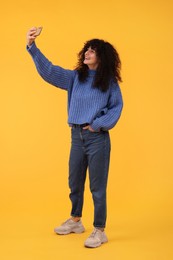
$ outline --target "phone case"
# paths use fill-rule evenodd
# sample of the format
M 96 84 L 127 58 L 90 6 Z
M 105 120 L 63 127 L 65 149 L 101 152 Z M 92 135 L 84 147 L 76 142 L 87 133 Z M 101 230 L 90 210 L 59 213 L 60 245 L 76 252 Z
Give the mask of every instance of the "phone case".
M 36 31 L 35 36 L 41 35 L 40 34 L 41 32 L 43 27 L 38 27 Z

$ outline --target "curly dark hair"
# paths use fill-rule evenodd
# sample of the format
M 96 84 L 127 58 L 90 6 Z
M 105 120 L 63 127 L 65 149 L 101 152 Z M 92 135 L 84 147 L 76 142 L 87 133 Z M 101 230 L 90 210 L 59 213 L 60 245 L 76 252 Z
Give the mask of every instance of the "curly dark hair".
M 87 41 L 84 45 L 83 49 L 78 53 L 78 62 L 75 68 L 78 72 L 80 82 L 84 82 L 85 81 L 88 75 L 88 71 L 89 69 L 87 65 L 83 63 L 83 62 L 85 58 L 85 53 L 88 49 L 89 48 L 94 49 L 99 60 L 99 63 L 96 72 L 95 78 L 93 83 L 93 87 L 99 88 L 102 92 L 106 91 L 109 87 L 110 81 L 112 78 L 117 84 L 118 80 L 120 83 L 122 80 L 120 75 L 121 63 L 118 52 L 116 50 L 110 43 L 100 39 L 94 39 Z

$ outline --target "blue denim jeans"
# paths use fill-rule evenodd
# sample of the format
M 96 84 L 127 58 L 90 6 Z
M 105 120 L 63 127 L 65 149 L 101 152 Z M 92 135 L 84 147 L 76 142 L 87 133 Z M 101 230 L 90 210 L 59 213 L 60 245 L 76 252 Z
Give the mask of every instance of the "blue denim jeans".
M 107 212 L 106 201 L 106 191 L 108 175 L 109 164 L 110 158 L 110 141 L 109 132 L 104 131 L 96 132 L 92 132 L 84 129 L 80 127 L 72 127 L 72 140 L 70 156 L 69 163 L 69 185 L 71 192 L 70 197 L 72 204 L 71 216 L 80 217 L 82 216 L 83 201 L 84 189 L 86 177 L 86 172 L 88 167 L 89 174 L 90 190 L 91 191 L 94 204 L 94 220 L 93 224 L 95 228 L 96 227 L 104 228 L 106 224 L 106 216 Z

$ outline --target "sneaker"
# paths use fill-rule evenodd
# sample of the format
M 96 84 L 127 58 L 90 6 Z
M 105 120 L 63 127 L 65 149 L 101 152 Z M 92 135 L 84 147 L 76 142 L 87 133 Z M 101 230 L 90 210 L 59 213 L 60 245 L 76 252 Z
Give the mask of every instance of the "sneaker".
M 85 229 L 80 219 L 78 222 L 73 221 L 72 218 L 69 218 L 68 220 L 64 222 L 61 226 L 55 228 L 54 231 L 56 233 L 61 235 L 65 234 L 74 233 L 81 233 L 85 231 Z
M 92 248 L 98 247 L 103 243 L 104 243 L 108 242 L 108 239 L 104 231 L 98 230 L 100 229 L 95 228 L 93 232 L 91 234 L 86 240 L 84 244 L 86 248 L 87 247 Z

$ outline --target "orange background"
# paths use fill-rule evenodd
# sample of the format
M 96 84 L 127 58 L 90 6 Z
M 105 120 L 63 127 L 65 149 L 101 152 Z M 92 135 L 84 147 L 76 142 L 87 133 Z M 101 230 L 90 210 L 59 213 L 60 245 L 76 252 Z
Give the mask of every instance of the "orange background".
M 26 2 L 18 0 L 14 1 L 8 1 L 1 3 L 0 15 L 1 23 L 1 45 L 0 49 L 1 65 L 0 90 L 0 201 L 0 256 L 2 260 L 11 259 L 26 260 L 53 259 L 57 258 L 62 259 L 102 259 L 135 260 L 150 259 L 154 260 L 163 259 L 173 259 L 173 253 L 171 249 L 173 236 L 173 191 L 172 187 L 173 175 L 172 153 L 173 141 L 173 104 L 172 100 L 173 94 L 172 65 L 173 55 L 172 49 L 173 43 L 173 2 L 160 0 L 156 1 L 140 0 L 105 1 L 99 0 L 85 2 L 77 0 L 71 1 L 67 0 L 33 1 Z M 77 59 L 77 54 L 83 46 L 84 42 L 92 38 L 101 38 L 110 42 L 118 49 L 122 62 L 122 74 L 123 82 L 121 86 L 124 102 L 124 109 L 120 120 L 115 128 L 110 131 L 112 142 L 111 162 L 108 189 L 108 209 L 107 234 L 110 242 L 95 250 L 88 250 L 83 247 L 83 243 L 92 230 L 93 212 L 93 207 L 87 179 L 83 220 L 87 232 L 78 236 L 73 235 L 61 237 L 53 235 L 53 228 L 69 217 L 70 207 L 68 183 L 68 160 L 70 145 L 70 130 L 67 124 L 67 101 L 66 92 L 51 86 L 40 78 L 26 49 L 26 33 L 31 26 L 43 26 L 42 34 L 37 40 L 37 45 L 52 62 L 66 68 L 73 69 Z

